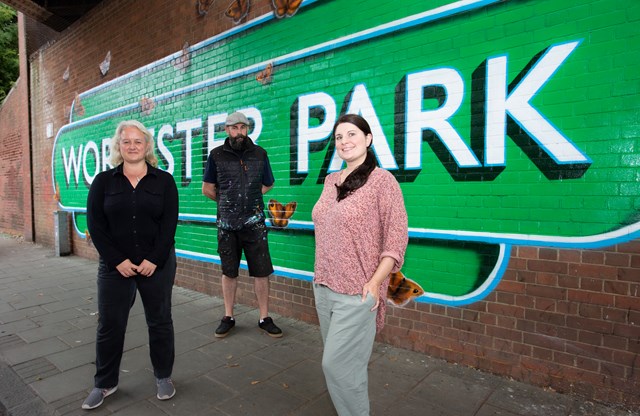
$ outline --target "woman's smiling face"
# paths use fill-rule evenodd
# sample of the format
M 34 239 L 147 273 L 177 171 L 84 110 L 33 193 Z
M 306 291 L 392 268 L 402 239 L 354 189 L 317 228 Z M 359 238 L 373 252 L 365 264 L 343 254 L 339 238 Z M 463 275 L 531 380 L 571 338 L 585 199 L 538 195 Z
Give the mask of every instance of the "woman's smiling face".
M 145 157 L 147 150 L 148 144 L 144 135 L 140 130 L 135 127 L 126 127 L 122 130 L 120 144 L 120 152 L 124 161 L 130 163 L 135 163 L 145 159 Z
M 363 163 L 366 157 L 368 147 L 371 143 L 372 139 L 372 134 L 366 134 L 355 125 L 348 122 L 339 124 L 336 128 L 334 135 L 338 156 L 342 159 L 349 165 L 357 166 Z

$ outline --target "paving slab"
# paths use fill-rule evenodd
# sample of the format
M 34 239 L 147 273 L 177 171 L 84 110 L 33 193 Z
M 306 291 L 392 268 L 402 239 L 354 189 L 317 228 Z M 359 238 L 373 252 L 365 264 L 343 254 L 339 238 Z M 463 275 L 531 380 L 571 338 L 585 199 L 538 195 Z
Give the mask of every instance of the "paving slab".
M 161 402 L 157 400 L 156 406 L 167 414 L 177 416 L 201 414 L 212 415 L 221 414 L 215 406 L 232 397 L 236 397 L 235 392 L 223 384 L 218 383 L 205 376 L 201 376 L 186 380 L 182 380 L 176 376 L 176 389 L 179 395 L 173 400 Z
M 277 415 L 285 415 L 290 413 L 304 404 L 305 400 L 297 396 L 290 393 L 287 388 L 281 385 L 268 382 L 261 382 L 253 384 L 249 387 L 243 390 L 241 397 L 234 397 L 220 403 L 215 407 L 232 416 L 266 414 Z
M 84 390 L 92 384 L 92 380 L 95 369 L 94 365 L 87 365 L 74 368 L 34 382 L 30 383 L 30 387 L 35 391 L 38 396 L 48 403 L 50 403 L 70 395 Z
M 77 331 L 77 329 L 70 323 L 66 321 L 59 322 L 56 322 L 17 332 L 20 337 L 28 343 L 34 343 L 32 342 L 53 338 Z
M 7 303 L 4 303 L 5 308 L 0 308 L 0 324 L 5 324 L 25 319 L 32 319 L 41 315 L 44 315 L 49 313 L 48 311 L 40 306 L 38 306 L 31 308 L 16 310 Z
M 568 414 L 573 400 L 568 396 L 560 395 L 520 383 L 514 383 L 501 384 L 492 393 L 487 402 L 497 407 L 525 416 L 534 416 L 538 415 L 553 416 L 563 416 Z
M 61 332 L 58 336 L 58 338 L 74 349 L 78 347 L 83 345 L 95 343 L 96 337 L 96 327 L 90 327 L 82 329 L 78 329 L 74 326 L 72 326 L 72 330 L 70 331 Z M 73 324 L 70 322 L 66 322 L 70 325 Z
M 95 349 L 95 338 L 94 342 L 76 347 L 56 353 L 51 354 L 47 356 L 47 359 L 61 371 L 65 371 L 87 364 L 93 364 L 95 359 L 96 350 Z
M 282 372 L 272 377 L 271 381 L 281 386 L 296 395 L 310 400 L 321 395 L 326 392 L 326 387 L 322 370 L 321 365 L 318 361 L 304 360 L 286 369 Z
M 51 339 L 41 340 L 18 347 L 9 349 L 2 351 L 2 355 L 7 363 L 14 365 L 18 364 L 38 358 L 47 356 L 47 355 L 71 348 L 63 342 L 56 338 Z
M 423 402 L 426 409 L 428 405 L 441 411 L 441 412 L 462 415 L 475 414 L 481 406 L 492 393 L 492 387 L 474 383 L 441 370 L 438 370 L 431 373 L 409 392 L 408 399 L 415 403 Z
M 222 357 L 211 356 L 195 349 L 191 351 L 185 352 L 176 356 L 176 366 L 174 366 L 173 377 L 174 381 L 180 382 L 188 381 L 193 378 L 198 378 L 214 370 L 227 364 L 226 358 Z

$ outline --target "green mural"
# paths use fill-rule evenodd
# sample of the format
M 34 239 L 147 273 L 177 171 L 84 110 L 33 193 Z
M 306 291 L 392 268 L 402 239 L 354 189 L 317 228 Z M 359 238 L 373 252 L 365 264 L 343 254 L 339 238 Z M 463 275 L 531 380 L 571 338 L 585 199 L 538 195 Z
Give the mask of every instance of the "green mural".
M 108 142 L 119 120 L 138 119 L 154 132 L 161 168 L 173 173 L 180 192 L 180 222 L 176 239 L 179 256 L 216 262 L 215 204 L 200 194 L 203 171 L 208 152 L 224 140 L 223 122 L 228 112 L 243 111 L 251 120 L 250 136 L 268 151 L 276 179 L 275 187 L 266 197 L 271 228 L 270 243 L 277 274 L 309 280 L 313 273 L 314 242 L 311 212 L 326 174 L 341 168 L 329 133 L 340 113 L 360 113 L 372 124 L 374 147 L 380 166 L 392 172 L 400 182 L 409 216 L 410 240 L 403 273 L 419 290 L 412 291 L 415 301 L 462 305 L 480 299 L 494 288 L 506 268 L 511 246 L 600 247 L 634 239 L 640 235 L 640 148 L 637 97 L 640 84 L 640 62 L 638 30 L 640 6 L 594 2 L 537 0 L 525 1 L 408 1 L 400 8 L 388 1 L 306 0 L 286 18 L 286 10 L 264 15 L 83 93 L 76 98 L 69 123 L 58 131 L 52 157 L 53 182 L 63 210 L 73 211 L 77 231 L 83 236 L 87 225 L 84 216 L 88 187 L 97 173 L 107 168 Z

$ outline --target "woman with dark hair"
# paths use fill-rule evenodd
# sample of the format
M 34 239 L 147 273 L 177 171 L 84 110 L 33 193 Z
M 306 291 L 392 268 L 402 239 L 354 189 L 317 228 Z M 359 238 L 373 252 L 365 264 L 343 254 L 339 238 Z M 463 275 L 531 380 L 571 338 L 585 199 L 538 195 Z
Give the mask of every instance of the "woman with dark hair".
M 87 225 L 94 244 L 99 254 L 97 286 L 98 290 L 98 319 L 94 387 L 82 405 L 82 409 L 95 409 L 103 403 L 104 398 L 116 392 L 129 312 L 139 291 L 148 327 L 150 356 L 156 381 L 158 399 L 167 400 L 174 396 L 175 390 L 171 377 L 174 360 L 174 331 L 171 310 L 171 298 L 176 269 L 174 241 L 178 217 L 178 191 L 172 175 L 157 168 L 157 158 L 154 153 L 154 144 L 152 134 L 138 121 L 128 120 L 118 125 L 111 143 L 111 164 L 116 167 L 98 174 L 90 187 L 87 204 Z
M 340 117 L 334 126 L 333 132 L 337 153 L 346 163 L 346 168 L 326 176 L 323 191 L 312 212 L 316 242 L 315 268 L 313 289 L 324 347 L 322 365 L 329 393 L 339 415 L 369 415 L 369 409 L 367 365 L 370 357 L 376 332 L 383 328 L 386 305 L 386 296 L 390 273 L 401 269 L 408 240 L 408 222 L 401 189 L 391 173 L 377 167 L 375 156 L 370 148 L 373 138 L 369 125 L 364 118 L 353 114 L 347 114 Z

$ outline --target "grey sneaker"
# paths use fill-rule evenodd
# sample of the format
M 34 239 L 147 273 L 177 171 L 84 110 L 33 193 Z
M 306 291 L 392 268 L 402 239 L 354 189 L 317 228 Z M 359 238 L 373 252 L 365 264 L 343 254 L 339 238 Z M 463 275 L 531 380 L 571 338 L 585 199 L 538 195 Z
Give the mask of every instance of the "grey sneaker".
M 175 395 L 176 391 L 171 378 L 163 378 L 161 379 L 157 379 L 157 398 L 160 400 L 166 400 L 170 399 Z
M 103 402 L 106 397 L 116 392 L 118 388 L 117 386 L 110 388 L 93 388 L 89 395 L 82 404 L 82 408 L 87 410 L 94 409 L 100 406 Z

